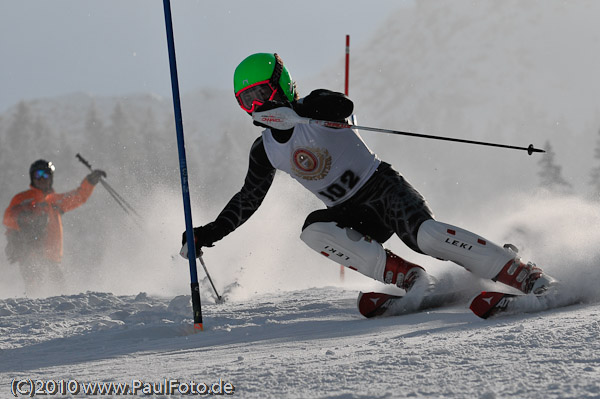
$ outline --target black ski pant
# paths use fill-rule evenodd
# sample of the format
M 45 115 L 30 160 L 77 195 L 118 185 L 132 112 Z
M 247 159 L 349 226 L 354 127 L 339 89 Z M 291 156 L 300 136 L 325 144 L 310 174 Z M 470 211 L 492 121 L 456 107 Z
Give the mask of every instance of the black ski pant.
M 362 188 L 351 198 L 342 203 L 329 208 L 315 211 L 308 215 L 303 226 L 303 230 L 312 223 L 319 222 L 336 222 L 340 228 L 351 228 L 381 243 L 385 242 L 395 233 L 405 244 L 416 252 L 423 253 L 419 248 L 417 242 L 417 233 L 421 223 L 434 217 L 424 197 L 399 173 L 392 168 L 390 164 L 382 162 L 376 171 Z

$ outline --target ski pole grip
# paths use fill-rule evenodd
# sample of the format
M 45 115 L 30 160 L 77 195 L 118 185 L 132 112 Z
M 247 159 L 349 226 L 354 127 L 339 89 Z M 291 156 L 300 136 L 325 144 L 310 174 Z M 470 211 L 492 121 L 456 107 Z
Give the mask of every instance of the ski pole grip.
M 86 160 L 78 153 L 77 155 L 76 153 L 76 158 L 85 165 L 88 169 L 92 170 L 92 168 L 89 162 Z
M 286 107 L 281 107 L 259 112 L 253 112 L 252 115 L 253 120 L 261 123 L 262 124 L 278 130 L 285 130 L 292 129 L 297 124 L 307 124 L 311 122 L 309 118 L 300 117 L 293 109 Z

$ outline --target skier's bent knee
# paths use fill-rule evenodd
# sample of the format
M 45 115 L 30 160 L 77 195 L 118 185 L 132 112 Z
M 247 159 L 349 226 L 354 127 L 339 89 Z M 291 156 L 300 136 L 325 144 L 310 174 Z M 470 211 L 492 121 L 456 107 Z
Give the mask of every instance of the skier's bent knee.
M 426 274 L 422 267 L 407 261 L 387 250 L 378 242 L 369 238 L 350 228 L 341 228 L 334 222 L 316 222 L 307 226 L 303 231 L 300 237 L 309 247 L 342 265 L 357 271 L 362 274 L 388 284 L 394 284 L 401 288 L 409 290 L 419 278 Z

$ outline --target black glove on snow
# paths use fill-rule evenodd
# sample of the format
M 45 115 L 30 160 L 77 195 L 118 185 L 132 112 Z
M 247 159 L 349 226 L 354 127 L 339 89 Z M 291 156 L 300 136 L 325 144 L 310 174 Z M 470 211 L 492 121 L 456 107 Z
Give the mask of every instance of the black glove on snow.
M 105 171 L 99 170 L 93 170 L 86 178 L 90 184 L 94 185 L 94 186 L 99 182 L 102 177 L 106 178 L 107 175 Z

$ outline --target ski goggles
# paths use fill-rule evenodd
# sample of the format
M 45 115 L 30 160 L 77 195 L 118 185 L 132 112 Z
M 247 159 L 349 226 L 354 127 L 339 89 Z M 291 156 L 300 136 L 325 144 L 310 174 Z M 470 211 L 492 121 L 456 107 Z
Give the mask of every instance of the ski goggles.
M 35 179 L 49 179 L 52 175 L 52 174 L 45 170 L 36 170 L 33 175 Z
M 256 107 L 263 105 L 265 102 L 273 100 L 277 92 L 277 87 L 273 85 L 270 80 L 265 80 L 246 87 L 236 93 L 236 98 L 242 109 L 249 113 L 254 112 Z

